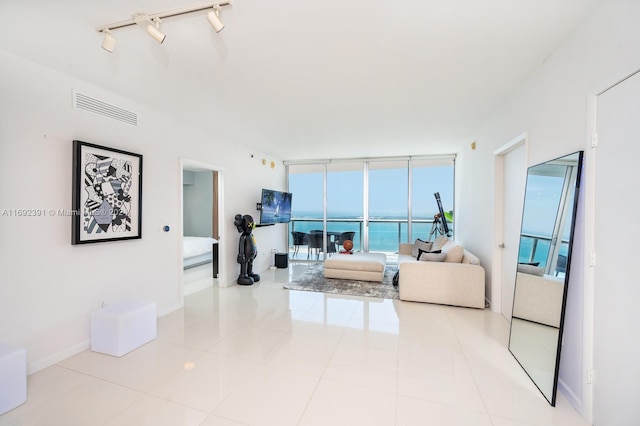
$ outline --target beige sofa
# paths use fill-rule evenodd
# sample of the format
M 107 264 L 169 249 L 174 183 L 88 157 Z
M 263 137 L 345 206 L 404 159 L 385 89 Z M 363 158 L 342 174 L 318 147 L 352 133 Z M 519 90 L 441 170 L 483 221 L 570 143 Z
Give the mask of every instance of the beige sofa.
M 485 308 L 485 272 L 477 257 L 446 237 L 439 237 L 432 243 L 426 243 L 433 250 L 439 249 L 443 253 L 439 256 L 432 255 L 431 258 L 442 257 L 446 259 L 439 261 L 432 261 L 418 260 L 414 255 L 419 254 L 414 244 L 400 244 L 398 261 L 399 267 L 399 296 L 401 300 L 441 304 L 477 308 L 481 309 Z M 424 243 L 415 242 L 423 246 Z M 422 258 L 429 257 L 423 254 Z
M 547 275 L 536 275 L 519 271 L 516 274 L 517 291 L 514 298 L 513 316 L 519 318 L 558 328 L 560 323 L 564 290 L 564 278 L 560 278 Z

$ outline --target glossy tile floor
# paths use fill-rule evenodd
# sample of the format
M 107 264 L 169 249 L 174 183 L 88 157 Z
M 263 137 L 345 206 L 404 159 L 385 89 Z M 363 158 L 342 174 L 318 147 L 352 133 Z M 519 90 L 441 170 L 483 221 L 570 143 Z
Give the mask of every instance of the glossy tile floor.
M 555 409 L 549 406 L 507 350 L 508 324 L 502 317 L 489 311 L 387 300 L 351 297 L 283 290 L 282 285 L 307 267 L 290 263 L 289 269 L 270 270 L 263 274 L 261 283 L 249 287 L 209 288 L 185 297 L 185 308 L 158 319 L 158 338 L 121 358 L 85 351 L 28 377 L 29 401 L 0 417 L 0 425 L 154 425 L 200 425 L 207 426 L 260 425 L 280 426 L 341 425 L 488 425 L 499 426 L 534 425 L 587 425 L 560 394 Z

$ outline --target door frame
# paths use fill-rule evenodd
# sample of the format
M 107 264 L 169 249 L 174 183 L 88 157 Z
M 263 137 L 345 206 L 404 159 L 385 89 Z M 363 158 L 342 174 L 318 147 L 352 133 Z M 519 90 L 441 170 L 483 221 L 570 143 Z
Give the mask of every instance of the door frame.
M 582 400 L 570 401 L 590 424 L 594 419 L 594 375 L 598 372 L 594 372 L 595 330 L 595 282 L 596 248 L 595 244 L 596 210 L 595 204 L 597 195 L 595 191 L 596 179 L 598 116 L 598 100 L 601 95 L 639 73 L 640 69 L 634 67 L 623 73 L 618 73 L 607 78 L 598 84 L 595 89 L 589 92 L 587 107 L 587 128 L 585 144 L 584 171 L 583 175 L 585 208 L 584 217 L 584 275 L 583 350 L 583 385 Z
M 218 244 L 218 287 L 225 287 L 227 282 L 226 275 L 226 269 L 225 228 L 221 223 L 224 217 L 224 169 L 218 166 L 190 159 L 180 158 L 179 195 L 180 214 L 179 221 L 179 235 L 178 242 L 180 255 L 178 260 L 180 273 L 180 299 L 183 304 L 184 298 L 183 255 L 183 250 L 182 237 L 184 234 L 184 213 L 183 198 L 184 194 L 183 187 L 183 172 L 186 168 L 195 168 L 210 171 L 217 173 L 217 187 L 213 187 L 214 195 L 217 191 L 217 211 L 214 212 L 217 218 L 217 228 L 219 233 Z M 214 200 L 214 207 L 216 204 L 216 200 Z
M 494 217 L 493 256 L 491 280 L 491 292 L 490 307 L 492 312 L 502 314 L 502 260 L 503 262 L 502 248 L 504 241 L 504 210 L 505 206 L 504 195 L 504 159 L 507 154 L 512 151 L 524 145 L 525 165 L 528 165 L 528 132 L 524 131 L 511 140 L 494 151 Z

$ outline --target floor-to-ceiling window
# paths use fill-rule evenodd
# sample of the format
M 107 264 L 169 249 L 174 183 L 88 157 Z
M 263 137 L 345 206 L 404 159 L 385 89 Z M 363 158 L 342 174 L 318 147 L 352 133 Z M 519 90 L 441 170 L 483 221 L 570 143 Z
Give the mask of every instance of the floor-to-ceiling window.
M 340 236 L 349 236 L 354 245 L 354 250 L 363 250 L 363 215 L 364 183 L 363 179 L 364 173 L 363 163 L 359 161 L 341 161 L 327 164 L 327 230 L 329 240 L 336 241 L 336 250 L 340 251 Z
M 324 226 L 325 192 L 325 164 L 310 164 L 308 165 L 294 165 L 288 166 L 288 189 L 292 194 L 292 220 L 289 224 L 291 246 L 296 243 L 296 255 L 291 258 L 304 258 L 314 260 L 320 259 L 321 245 L 316 238 L 311 236 L 313 231 L 322 230 Z
M 388 160 L 384 161 L 368 161 L 368 220 L 365 224 L 368 234 L 366 249 L 373 252 L 396 252 L 400 242 L 406 241 L 406 234 L 408 217 L 408 160 Z
M 321 260 L 341 250 L 341 241 L 348 237 L 352 239 L 355 250 L 396 253 L 400 243 L 412 241 L 416 238 L 431 239 L 438 235 L 433 222 L 438 209 L 434 194 L 439 193 L 443 208 L 448 218 L 449 229 L 453 232 L 454 168 L 454 156 L 441 157 L 420 157 L 336 160 L 306 163 L 287 162 L 289 192 L 293 193 L 290 245 L 293 259 Z
M 411 236 L 408 241 L 413 241 L 417 238 L 424 240 L 433 240 L 439 233 L 440 227 L 433 224 L 434 216 L 438 211 L 435 195 L 438 192 L 446 216 L 449 229 L 453 234 L 454 184 L 454 167 L 452 158 L 445 158 L 441 160 L 433 159 L 416 159 L 411 161 L 412 200 L 411 225 Z

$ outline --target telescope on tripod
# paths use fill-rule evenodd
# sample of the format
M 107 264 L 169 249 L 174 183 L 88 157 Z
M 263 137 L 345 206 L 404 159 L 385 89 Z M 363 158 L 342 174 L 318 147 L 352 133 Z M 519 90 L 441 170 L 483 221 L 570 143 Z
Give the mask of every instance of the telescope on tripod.
M 433 220 L 431 231 L 429 235 L 428 241 L 430 241 L 432 236 L 438 237 L 438 234 L 448 237 L 452 236 L 447 223 L 442 204 L 441 199 L 439 192 L 435 192 L 434 196 L 436 200 L 439 212 L 434 215 L 434 222 Z

